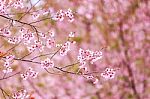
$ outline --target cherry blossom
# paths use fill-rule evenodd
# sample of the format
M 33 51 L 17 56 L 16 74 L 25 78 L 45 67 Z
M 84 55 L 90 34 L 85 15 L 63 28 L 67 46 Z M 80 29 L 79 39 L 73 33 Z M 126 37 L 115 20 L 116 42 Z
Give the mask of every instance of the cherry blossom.
M 70 49 L 70 44 L 72 43 L 68 41 L 63 45 L 62 46 L 60 50 L 60 55 L 63 56 L 67 55 L 67 53 Z
M 6 28 L 2 28 L 1 30 L 0 28 L 0 34 L 1 32 L 3 36 L 9 37 L 11 35 L 11 31 L 10 30 Z
M 64 19 L 65 14 L 63 10 L 58 11 L 57 13 L 52 16 L 52 19 L 57 21 L 57 20 L 61 21 L 65 20 Z
M 46 38 L 46 34 L 41 32 L 40 34 L 39 32 L 40 37 L 45 39 Z
M 73 13 L 71 9 L 69 9 L 66 11 L 61 10 L 56 13 L 57 14 L 52 15 L 52 19 L 58 21 L 56 20 L 61 21 L 62 21 L 66 18 L 64 17 L 68 17 L 68 21 L 71 22 L 75 21 L 74 20 L 74 16 Z
M 8 42 L 12 44 L 16 44 L 20 42 L 21 38 L 20 40 L 20 37 L 10 37 L 9 39 L 8 37 Z
M 12 1 L 10 2 L 11 6 L 17 9 L 18 8 L 24 8 L 23 0 L 14 0 L 16 1 Z
M 78 58 L 79 62 L 81 63 L 81 67 L 86 64 L 86 61 L 89 60 L 91 64 L 94 64 L 92 63 L 102 58 L 102 52 L 100 51 L 95 51 L 95 52 L 88 50 L 84 50 L 80 48 L 79 50 L 79 54 L 77 58 Z
M 6 67 L 6 69 L 3 69 L 3 73 L 10 73 L 14 70 L 10 67 Z
M 35 51 L 36 47 L 36 45 L 30 45 L 32 46 L 28 47 L 27 48 L 30 53 Z
M 75 36 L 75 32 L 70 32 L 69 35 L 69 37 L 74 37 Z
M 35 45 L 32 45 L 36 47 L 35 48 L 39 50 L 41 53 L 44 49 L 44 47 L 42 41 L 38 41 L 36 40 L 34 41 Z
M 147 0 L 0 0 L 0 48 L 0 52 L 1 75 L 0 79 L 1 83 L 0 88 L 1 89 L 0 98 L 12 98 L 11 96 L 15 99 L 86 99 L 125 99 L 129 98 L 138 99 L 149 99 L 150 95 L 147 87 L 149 87 L 149 63 L 150 59 L 149 50 L 149 28 L 150 24 L 149 20 L 150 2 Z M 27 91 L 23 91 L 26 89 L 33 91 L 33 97 L 29 96 Z M 17 90 L 23 87 L 25 89 L 16 92 L 12 95 L 11 94 L 13 90 Z M 117 67 L 121 68 L 117 73 Z
M 51 48 L 55 46 L 55 40 L 53 38 L 49 38 L 48 40 L 47 38 L 46 46 L 49 48 Z
M 6 8 L 8 7 L 5 6 L 6 2 L 5 0 L 1 0 L 0 3 L 0 14 L 5 14 L 6 12 Z
M 91 75 L 90 75 L 86 77 L 87 79 L 88 80 L 93 82 L 93 84 L 97 84 L 99 80 L 95 77 Z
M 27 91 L 23 89 L 18 91 L 14 93 L 13 93 L 12 97 L 14 98 L 12 99 L 29 99 L 29 95 L 30 96 L 27 92 Z
M 47 58 L 43 61 L 41 61 L 41 63 L 42 67 L 48 69 L 46 68 L 50 68 L 54 67 L 54 62 L 48 58 Z
M 38 19 L 40 16 L 39 12 L 35 12 L 37 13 L 33 13 L 32 16 L 34 20 Z
M 73 22 L 74 20 L 74 16 L 72 10 L 69 8 L 65 13 L 65 14 L 68 18 L 69 23 L 70 22 Z
M 34 39 L 34 33 L 28 32 L 26 33 L 22 33 L 21 37 L 24 41 L 24 44 L 30 44 L 32 39 Z
M 8 55 L 8 57 L 7 55 L 5 59 L 4 66 L 3 73 L 7 73 L 5 74 L 10 73 L 14 70 L 9 66 L 12 64 L 15 57 L 14 55 Z
M 50 30 L 49 32 L 48 30 L 48 35 L 49 33 L 50 37 L 54 37 L 55 35 L 55 31 L 54 30 Z
M 27 80 L 30 76 L 32 78 L 36 78 L 38 74 L 38 72 L 34 71 L 30 66 L 26 72 L 21 74 L 21 78 L 24 80 Z
M 112 79 L 114 78 L 116 74 L 116 70 L 111 68 L 106 68 L 104 72 L 100 74 L 102 75 L 101 76 L 107 80 Z

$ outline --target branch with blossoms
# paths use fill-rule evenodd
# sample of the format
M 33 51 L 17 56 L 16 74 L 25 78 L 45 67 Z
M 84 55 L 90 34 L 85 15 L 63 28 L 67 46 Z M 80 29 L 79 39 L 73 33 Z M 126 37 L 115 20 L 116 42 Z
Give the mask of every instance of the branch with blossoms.
M 5 51 L 1 51 L 2 53 L 0 56 L 3 65 L 2 66 L 2 74 L 3 74 L 0 80 L 1 81 L 7 80 L 17 76 L 18 75 L 22 82 L 23 82 L 27 81 L 39 96 L 43 99 L 45 99 L 43 95 L 40 92 L 35 86 L 31 79 L 37 79 L 39 75 L 42 72 L 38 72 L 36 68 L 38 68 L 42 69 L 49 74 L 58 75 L 62 75 L 67 74 L 74 75 L 85 78 L 87 81 L 91 81 L 94 85 L 99 84 L 99 83 L 101 79 L 102 78 L 106 80 L 110 80 L 115 78 L 117 70 L 119 69 L 115 68 L 107 68 L 104 70 L 90 71 L 90 70 L 87 66 L 88 61 L 91 65 L 93 64 L 97 61 L 101 60 L 103 56 L 102 50 L 92 51 L 94 50 L 79 48 L 78 52 L 77 53 L 79 54 L 74 57 L 76 61 L 74 63 L 63 66 L 62 65 L 58 66 L 59 65 L 55 63 L 58 62 L 56 57 L 61 57 L 63 61 L 68 54 L 71 54 L 72 46 L 76 46 L 76 42 L 77 43 L 74 39 L 76 36 L 76 32 L 71 32 L 67 34 L 67 40 L 61 41 L 61 43 L 56 40 L 57 38 L 54 31 L 51 29 L 47 31 L 45 31 L 41 29 L 37 26 L 35 26 L 35 24 L 39 24 L 45 21 L 46 20 L 51 20 L 55 22 L 60 23 L 66 20 L 71 24 L 75 21 L 75 15 L 74 17 L 75 12 L 70 9 L 70 8 L 66 10 L 62 10 L 62 9 L 56 12 L 51 13 L 49 10 L 45 10 L 41 9 L 41 10 L 32 11 L 34 8 L 41 0 L 38 0 L 33 6 L 31 2 L 31 6 L 30 9 L 24 7 L 23 5 L 23 1 L 21 0 L 15 0 L 17 1 L 12 1 L 8 3 L 5 1 L 1 1 L 0 4 L 0 17 L 4 19 L 4 20 L 9 22 L 8 23 L 0 29 L 0 36 L 6 44 L 12 46 L 9 48 L 5 48 L 5 44 L 1 44 L 3 45 L 0 47 L 5 49 Z M 15 99 L 27 99 L 31 97 L 31 96 L 25 89 L 21 89 L 23 90 L 16 91 L 11 97 Z M 20 62 L 24 64 L 28 63 L 32 64 L 28 67 L 20 66 L 21 70 L 12 74 L 15 70 L 13 66 L 16 62 L 18 66 Z M 15 14 L 10 12 L 11 9 L 15 10 L 20 9 L 27 10 L 24 12 L 20 12 L 21 14 L 22 15 L 18 18 L 14 18 L 17 13 Z M 0 87 L 3 97 L 6 98 L 6 94 L 9 98 L 11 96 L 8 94 Z M 29 22 L 25 20 L 22 20 L 27 16 L 31 21 L 33 18 L 33 21 Z M 67 68 L 72 68 L 77 67 L 77 70 L 70 70 Z M 24 49 L 25 54 L 21 54 Z M 15 28 L 15 33 L 12 29 Z M 14 15 L 13 17 L 10 15 Z M 20 47 L 22 47 L 22 51 L 21 49 Z M 21 50 L 20 52 L 18 51 Z
M 39 40 L 38 36 L 39 38 L 38 33 L 39 33 L 36 27 L 35 26 L 28 23 L 24 22 L 14 19 L 7 17 L 3 15 L 0 15 L 0 17 L 2 17 L 6 19 L 13 21 L 12 22 L 16 21 L 15 22 L 21 23 L 21 24 L 30 26 L 35 32 L 37 35 L 37 37 Z M 9 32 L 7 32 L 9 30 L 1 30 L 2 32 L 5 31 L 7 31 L 5 32 L 7 36 L 8 35 L 11 35 L 7 33 Z

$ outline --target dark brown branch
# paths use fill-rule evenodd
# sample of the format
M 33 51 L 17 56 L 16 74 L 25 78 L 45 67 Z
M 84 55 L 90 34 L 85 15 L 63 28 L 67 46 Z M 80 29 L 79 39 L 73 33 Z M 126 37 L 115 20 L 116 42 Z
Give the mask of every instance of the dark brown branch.
M 95 73 L 101 73 L 99 71 L 95 71 L 87 73 L 82 73 L 76 72 L 78 73 L 75 72 L 67 71 L 60 67 L 56 66 L 52 67 L 62 72 L 71 74 L 80 75 L 89 75 Z M 22 61 L 31 63 L 40 64 L 42 64 L 40 62 L 32 61 L 33 60 L 20 59 L 15 58 L 14 60 Z M 67 65 L 70 66 L 78 63 L 74 63 L 74 64 Z M 62 66 L 65 67 L 67 66 Z
M 36 32 L 38 40 L 39 42 L 39 36 L 37 28 L 35 26 L 25 22 L 19 20 L 13 19 L 9 17 L 3 16 L 5 15 L 0 15 L 0 17 L 2 17 L 8 20 L 14 21 L 22 24 L 25 25 L 29 26 Z
M 5 98 L 6 98 L 5 95 L 6 95 L 10 98 L 8 99 L 12 99 L 14 98 L 10 95 L 0 86 L 0 90 L 1 90 L 4 97 Z

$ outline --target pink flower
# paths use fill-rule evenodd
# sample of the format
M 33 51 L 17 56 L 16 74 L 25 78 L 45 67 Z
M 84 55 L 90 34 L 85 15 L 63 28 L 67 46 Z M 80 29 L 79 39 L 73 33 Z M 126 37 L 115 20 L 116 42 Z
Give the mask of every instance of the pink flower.
M 89 60 L 92 65 L 93 63 L 94 62 L 102 58 L 102 52 L 100 51 L 95 51 L 95 52 L 88 50 L 84 50 L 80 48 L 79 51 L 78 59 L 81 64 L 83 61 Z
M 32 17 L 34 20 L 38 19 L 40 15 L 39 12 L 35 12 L 37 13 L 32 13 Z
M 1 32 L 2 32 L 4 36 L 10 36 L 12 33 L 11 34 L 10 30 L 6 29 L 2 29 Z
M 75 32 L 70 32 L 69 35 L 69 37 L 74 37 L 75 36 Z
M 68 18 L 69 23 L 70 22 L 73 22 L 74 20 L 74 16 L 72 10 L 69 8 L 65 13 L 65 14 Z
M 28 33 L 22 33 L 21 37 L 24 41 L 24 44 L 30 44 L 32 42 L 30 42 L 33 38 L 34 40 L 34 33 L 26 32 Z
M 104 72 L 100 74 L 102 75 L 101 76 L 107 80 L 112 79 L 115 77 L 116 71 L 115 70 L 110 68 L 106 68 Z
M 12 2 L 14 3 L 11 5 L 11 6 L 17 9 L 18 8 L 24 8 L 23 1 L 24 0 L 17 0 Z
M 30 66 L 27 71 L 25 73 L 21 74 L 21 78 L 23 78 L 23 80 L 27 80 L 29 77 L 34 78 L 36 78 L 38 74 L 38 72 L 33 71 L 33 70 Z
M 58 11 L 57 13 L 52 16 L 52 19 L 57 21 L 57 20 L 61 21 L 65 20 L 64 19 L 65 14 L 63 10 Z
M 31 47 L 27 47 L 28 51 L 31 52 L 35 51 L 36 47 L 36 45 L 31 45 Z
M 42 64 L 43 68 L 50 68 L 54 67 L 54 62 L 48 58 L 43 61 L 41 61 L 41 66 Z
M 93 84 L 97 84 L 99 80 L 95 77 L 91 75 L 90 75 L 86 77 L 88 81 L 89 80 L 93 82 Z
M 4 72 L 2 73 L 10 73 L 14 70 L 10 67 L 8 67 L 2 71 Z
M 46 46 L 49 48 L 51 48 L 55 46 L 55 40 L 51 38 L 49 38 L 48 40 L 47 38 Z
M 57 14 L 52 15 L 52 19 L 58 21 L 56 20 L 60 21 L 63 21 L 65 17 L 68 17 L 68 21 L 71 22 L 72 22 L 74 21 L 74 17 L 73 13 L 71 9 L 69 9 L 66 11 L 61 10 L 56 13 Z
M 4 61 L 4 67 L 9 67 L 10 66 L 10 62 L 6 61 L 5 63 Z
M 13 38 L 8 38 L 8 42 L 12 44 L 17 44 L 20 40 L 20 38 L 16 37 L 11 37 Z
M 48 30 L 48 35 L 49 33 L 50 37 L 54 37 L 55 35 L 55 31 L 54 30 L 50 30 L 49 32 Z
M 68 41 L 61 47 L 60 51 L 60 55 L 63 56 L 67 55 L 67 53 L 70 49 L 70 42 Z
M 38 41 L 36 40 L 34 41 L 35 45 L 34 45 L 36 49 L 38 49 L 41 53 L 44 49 L 44 45 L 43 47 L 42 41 Z
M 14 55 L 10 55 L 6 56 L 6 61 L 10 61 L 9 62 L 13 60 L 15 57 Z
M 16 92 L 11 96 L 15 99 L 29 99 L 29 95 L 30 96 L 27 92 L 26 90 L 20 90 Z
M 45 39 L 46 38 L 46 34 L 41 32 L 40 34 L 39 32 L 40 37 Z

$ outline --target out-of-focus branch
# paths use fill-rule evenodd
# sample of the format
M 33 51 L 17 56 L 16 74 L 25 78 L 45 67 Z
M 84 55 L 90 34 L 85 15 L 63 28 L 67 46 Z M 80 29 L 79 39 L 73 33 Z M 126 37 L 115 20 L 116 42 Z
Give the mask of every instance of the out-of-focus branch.
M 125 59 L 123 59 L 122 63 L 123 61 L 123 63 L 127 68 L 129 75 L 130 79 L 131 77 L 129 84 L 130 82 L 131 87 L 136 98 L 136 99 L 140 99 L 140 97 L 136 89 L 135 81 L 134 78 L 132 68 L 130 66 L 130 62 L 129 64 L 130 60 L 128 56 L 128 52 L 127 54 L 128 50 L 126 47 L 126 46 L 125 42 L 126 44 L 124 37 L 124 33 L 122 29 L 122 22 L 124 21 L 121 21 L 119 25 L 120 29 L 120 33 L 119 31 L 120 35 L 120 38 L 122 42 L 122 45 L 124 48 L 123 52 L 124 50 Z
M 125 48 L 124 49 L 123 52 L 125 56 L 122 62 L 127 68 L 128 73 L 130 78 L 130 82 L 129 82 L 133 91 L 134 95 L 136 98 L 137 99 L 141 99 L 139 93 L 137 91 L 135 81 L 133 74 L 132 68 L 130 66 L 130 59 L 128 55 L 128 50 L 126 44 L 126 42 L 124 36 L 124 32 L 122 28 L 124 22 L 126 22 L 130 17 L 134 12 L 135 14 L 135 12 L 139 6 L 139 3 L 144 2 L 142 1 L 140 2 L 139 0 L 135 0 L 135 2 L 133 2 L 133 3 L 129 8 L 126 13 L 121 19 L 118 25 L 119 25 L 119 33 L 121 34 L 119 34 L 121 41 L 121 46 Z
M 28 80 L 28 81 L 30 85 L 36 92 L 41 98 L 41 99 L 45 99 L 43 95 L 41 93 L 36 87 L 34 83 L 32 81 Z
M 9 97 L 9 99 L 13 99 L 13 97 L 10 95 L 0 86 L 0 89 L 1 90 L 4 98 L 4 99 L 8 99 L 5 97 L 8 96 Z M 7 95 L 5 96 L 5 95 Z

